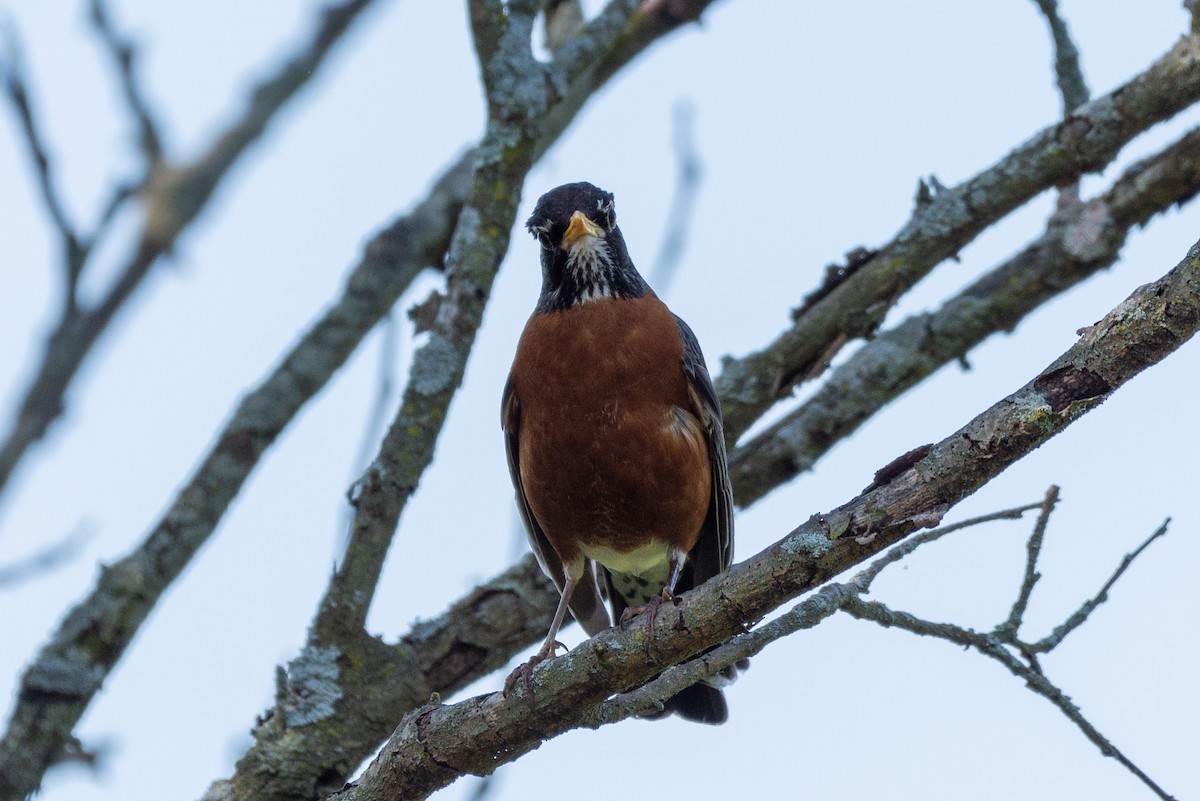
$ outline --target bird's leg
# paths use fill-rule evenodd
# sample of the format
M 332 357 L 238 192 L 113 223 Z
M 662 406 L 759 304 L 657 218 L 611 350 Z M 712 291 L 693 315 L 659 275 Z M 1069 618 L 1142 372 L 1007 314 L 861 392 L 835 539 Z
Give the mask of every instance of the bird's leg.
M 532 703 L 533 694 L 531 682 L 532 669 L 541 662 L 554 656 L 559 647 L 566 651 L 566 646 L 556 640 L 557 634 L 565 618 L 569 601 L 583 571 L 583 561 L 581 557 L 576 564 L 564 564 L 565 579 L 559 602 L 543 645 L 528 661 L 520 665 L 510 673 L 504 684 L 503 692 L 506 696 L 518 682 L 522 681 L 526 691 L 527 699 Z
M 687 555 L 675 547 L 672 547 L 669 552 L 669 570 L 667 582 L 664 586 L 661 597 L 661 601 L 675 601 L 676 597 L 674 591 L 680 577 L 683 566 Z
M 622 628 L 631 620 L 641 614 L 648 611 L 650 615 L 646 630 L 647 634 L 647 651 L 649 652 L 650 642 L 656 618 L 661 604 L 668 601 L 674 602 L 676 598 L 674 591 L 680 577 L 686 558 L 686 553 L 673 546 L 668 550 L 668 576 L 660 595 L 651 597 L 647 603 L 636 607 L 628 607 L 623 611 L 620 621 Z

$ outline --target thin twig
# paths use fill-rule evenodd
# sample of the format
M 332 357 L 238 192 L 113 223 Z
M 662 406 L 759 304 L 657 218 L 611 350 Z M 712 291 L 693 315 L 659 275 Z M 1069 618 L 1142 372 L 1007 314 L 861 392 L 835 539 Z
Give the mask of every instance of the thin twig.
M 1033 0 L 1046 18 L 1051 33 L 1055 52 L 1055 73 L 1063 104 L 1063 116 L 1067 117 L 1073 111 L 1087 102 L 1089 98 L 1089 92 L 1081 69 L 1079 53 L 1071 37 L 1065 22 L 1059 13 L 1057 0 Z
M 970 648 L 1001 663 L 1015 676 L 1022 679 L 1030 689 L 1048 700 L 1076 725 L 1104 756 L 1113 757 L 1136 776 L 1162 799 L 1173 801 L 1173 797 L 1168 794 L 1093 725 L 1065 693 L 1052 683 L 1039 671 L 1033 670 L 1008 651 L 996 637 L 951 624 L 928 621 L 906 612 L 893 610 L 881 603 L 854 597 L 844 602 L 843 609 L 856 618 L 874 622 L 885 627 L 897 627 L 921 636 L 931 636 Z
M 856 594 L 851 585 L 831 582 L 798 603 L 784 614 L 733 638 L 700 656 L 670 668 L 655 679 L 634 690 L 619 694 L 603 702 L 582 718 L 581 724 L 590 728 L 624 719 L 661 712 L 665 699 L 701 681 L 757 655 L 771 643 L 802 630 L 814 627 L 838 611 Z
M 59 540 L 18 561 L 0 567 L 0 589 L 6 589 L 34 579 L 69 561 L 78 555 L 91 537 L 93 533 L 85 526 L 80 526 Z
M 1047 653 L 1059 645 L 1067 635 L 1084 623 L 1092 612 L 1107 600 L 1108 593 L 1116 582 L 1130 566 L 1137 557 L 1153 542 L 1167 533 L 1170 518 L 1167 518 L 1137 549 L 1125 555 L 1117 568 L 1094 597 L 1085 602 L 1048 636 L 1028 646 L 1031 653 Z
M 955 531 L 993 521 L 1020 519 L 1025 512 L 1042 507 L 1043 503 L 1039 502 L 991 513 L 926 531 L 911 536 L 887 551 L 854 577 L 852 583 L 855 591 L 864 593 L 868 591 L 872 583 L 884 568 L 905 558 L 918 548 L 937 540 Z
M 1093 609 L 1106 599 L 1107 593 L 1133 561 L 1153 541 L 1166 533 L 1169 519 L 1132 553 L 1128 554 L 1094 599 L 1087 602 L 1048 638 L 1035 645 L 1024 644 L 1017 636 L 1034 586 L 1039 577 L 1036 568 L 1049 518 L 1059 498 L 1059 488 L 1051 485 L 1041 503 L 1019 508 L 1023 511 L 1040 507 L 1041 511 L 1028 541 L 1024 578 L 1007 620 L 987 634 L 948 623 L 934 622 L 861 597 L 881 570 L 932 539 L 931 535 L 949 533 L 950 526 L 908 539 L 875 561 L 850 583 L 856 594 L 842 603 L 842 608 L 856 618 L 875 622 L 885 627 L 897 627 L 922 636 L 933 636 L 977 651 L 1003 664 L 1016 676 L 1024 680 L 1028 687 L 1058 707 L 1104 755 L 1113 757 L 1163 799 L 1171 799 L 1169 795 L 1095 727 L 1066 695 L 1046 677 L 1038 661 L 1037 653 L 1050 651 L 1072 630 L 1082 624 Z M 1014 646 L 1028 662 L 1023 662 L 1004 645 Z M 958 529 L 987 518 L 978 518 L 958 525 Z M 1011 516 L 1015 509 L 991 517 Z
M 108 0 L 91 0 L 89 17 L 98 35 L 113 58 L 123 95 L 129 109 L 137 124 L 140 144 L 147 163 L 147 174 L 153 166 L 162 160 L 163 150 L 159 127 L 139 86 L 135 72 L 134 63 L 137 54 L 131 41 L 120 34 L 112 21 Z
M 1059 498 L 1059 487 L 1051 485 L 1041 506 L 1041 511 L 1027 543 L 1027 556 L 1023 580 L 1016 599 L 1013 604 L 1007 620 L 997 628 L 1005 633 L 1014 638 L 1023 620 L 1034 586 L 1040 577 L 1036 569 L 1048 521 Z
M 681 99 L 675 103 L 672 118 L 672 137 L 677 169 L 676 183 L 666 219 L 664 234 L 650 272 L 650 284 L 660 296 L 666 296 L 677 272 L 686 248 L 690 224 L 692 220 L 703 173 L 702 165 L 695 143 L 695 109 L 692 101 Z
M 65 317 L 74 307 L 74 287 L 88 251 L 77 230 L 69 219 L 65 205 L 54 182 L 54 168 L 44 136 L 34 115 L 28 82 L 25 75 L 23 52 L 14 26 L 8 22 L 3 29 L 5 57 L 0 60 L 0 71 L 6 95 L 18 120 L 21 133 L 33 165 L 43 203 L 61 239 L 68 287 Z M 0 475 L 0 488 L 4 485 Z
M 388 412 L 393 402 L 396 379 L 397 353 L 399 346 L 398 327 L 393 309 L 384 316 L 379 325 L 381 339 L 375 396 L 363 428 L 362 437 L 352 466 L 354 482 L 360 476 L 374 454 L 385 429 Z M 343 529 L 347 532 L 340 544 L 336 558 L 340 558 L 348 546 L 350 528 L 353 518 L 352 507 L 345 507 Z

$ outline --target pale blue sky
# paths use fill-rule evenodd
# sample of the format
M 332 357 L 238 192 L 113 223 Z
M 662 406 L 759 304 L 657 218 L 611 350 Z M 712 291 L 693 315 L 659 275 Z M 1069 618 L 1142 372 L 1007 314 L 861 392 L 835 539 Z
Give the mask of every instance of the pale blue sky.
M 987 166 L 1060 114 L 1045 23 L 1030 0 L 812 3 L 723 0 L 699 26 L 664 41 L 596 98 L 528 179 L 520 221 L 541 192 L 564 181 L 589 180 L 613 192 L 633 260 L 648 272 L 675 182 L 670 123 L 677 99 L 692 101 L 704 176 L 683 267 L 665 298 L 695 329 L 711 363 L 758 348 L 787 324 L 789 310 L 849 248 L 886 242 L 909 216 L 917 178 L 932 173 L 949 186 Z M 100 346 L 71 392 L 67 417 L 25 466 L 0 513 L 0 565 L 82 525 L 93 534 L 82 557 L 46 578 L 0 593 L 0 694 L 7 705 L 14 679 L 65 609 L 92 587 L 97 563 L 118 559 L 151 527 L 233 406 L 329 301 L 370 233 L 422 195 L 432 176 L 481 133 L 480 95 L 461 2 L 389 0 L 361 21 L 312 87 L 280 117 Z M 728 695 L 732 720 L 722 728 L 635 722 L 561 737 L 503 771 L 499 797 L 569 790 L 575 799 L 647 796 L 882 799 L 1141 798 L 1150 795 L 1052 708 L 991 662 L 946 645 L 839 617 L 767 650 Z M 212 540 L 156 610 L 80 726 L 82 739 L 112 743 L 112 758 L 99 778 L 74 769 L 49 774 L 45 800 L 198 798 L 209 781 L 229 775 L 255 717 L 271 702 L 275 666 L 295 655 L 334 558 L 345 498 L 379 370 L 377 334 L 267 455 Z M 1170 514 L 1175 524 L 1119 584 L 1110 601 L 1045 667 L 1104 733 L 1178 798 L 1196 797 L 1197 627 L 1188 609 L 1200 554 L 1195 493 L 1200 346 L 1189 344 L 953 511 L 955 519 L 1040 499 L 1049 483 L 1063 485 L 1028 621 L 1050 627 L 1098 588 L 1120 559 Z M 496 407 L 513 348 L 538 291 L 537 244 L 519 233 L 497 283 L 481 336 L 433 466 L 404 517 L 370 619 L 371 630 L 392 639 L 510 561 L 513 512 Z M 888 409 L 804 477 L 737 516 L 737 559 L 747 558 L 810 516 L 855 496 L 877 468 L 913 446 L 942 438 L 1034 375 L 1133 289 L 1172 268 L 1200 235 L 1196 206 L 1166 215 L 1131 237 L 1121 263 L 972 354 L 973 372 L 950 368 Z M 116 20 L 143 45 L 142 74 L 174 159 L 187 160 L 240 108 L 245 88 L 307 35 L 316 2 L 113 2 Z M 132 130 L 79 2 L 7 0 L 73 218 L 90 222 L 110 182 L 130 174 Z M 5 418 L 31 367 L 60 290 L 55 246 L 9 114 L 0 118 L 0 369 Z M 1028 522 L 964 531 L 884 575 L 875 596 L 900 608 L 986 628 L 1004 617 L 1020 579 Z M 1110 91 L 1168 49 L 1188 24 L 1176 0 L 1125 2 L 1063 2 L 1094 95 Z M 1032 201 L 937 270 L 889 319 L 934 305 L 1040 233 L 1053 198 Z M 1200 120 L 1195 110 L 1135 141 L 1104 176 L 1084 183 L 1090 192 Z M 100 286 L 126 244 L 118 235 L 87 286 Z M 437 796 L 459 800 L 473 788 L 465 779 Z M 404 310 L 436 284 L 428 278 L 399 304 Z M 497 690 L 493 675 L 470 692 Z

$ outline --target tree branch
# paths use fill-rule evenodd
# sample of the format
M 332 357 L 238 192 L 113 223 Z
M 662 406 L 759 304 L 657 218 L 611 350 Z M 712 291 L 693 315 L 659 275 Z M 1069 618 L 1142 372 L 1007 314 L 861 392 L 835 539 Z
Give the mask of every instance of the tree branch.
M 1185 37 L 1143 73 L 1107 95 L 1082 106 L 1066 120 L 1041 131 L 991 167 L 955 187 L 941 190 L 920 206 L 896 238 L 840 278 L 836 285 L 822 288 L 819 299 L 795 312 L 793 325 L 762 350 L 738 359 L 726 359 L 716 386 L 724 404 L 726 439 L 733 444 L 768 407 L 786 396 L 799 381 L 818 373 L 846 341 L 873 333 L 895 301 L 917 281 L 999 219 L 1045 189 L 1103 168 L 1131 138 L 1200 99 L 1200 36 Z
M 1063 205 L 1048 222 L 1045 232 L 1012 258 L 990 271 L 933 312 L 917 314 L 868 341 L 843 364 L 835 368 L 811 398 L 732 452 L 729 465 L 737 502 L 744 508 L 795 476 L 811 469 L 818 459 L 893 400 L 953 360 L 965 363 L 967 353 L 994 333 L 1012 330 L 1030 312 L 1115 262 L 1129 232 L 1157 214 L 1192 198 L 1200 189 L 1200 132 L 1197 128 L 1160 152 L 1128 168 L 1106 193 L 1076 206 Z
M 544 740 L 596 719 L 587 713 L 612 695 L 646 683 L 669 665 L 680 663 L 736 635 L 775 608 L 875 554 L 919 528 L 934 526 L 949 508 L 1100 403 L 1126 381 L 1182 345 L 1200 328 L 1200 246 L 1197 242 L 1185 259 L 1159 281 L 1141 288 L 1082 335 L 1078 342 L 1032 381 L 926 451 L 924 456 L 830 513 L 813 517 L 778 543 L 683 596 L 678 606 L 651 623 L 645 615 L 630 630 L 608 629 L 566 655 L 535 667 L 531 694 L 519 684 L 508 698 L 497 692 L 448 706 L 432 703 L 409 713 L 358 784 L 337 795 L 345 801 L 390 797 L 422 798 L 464 774 L 484 775 L 534 749 Z
M 1027 542 L 1027 557 L 1023 581 L 1011 609 L 1007 620 L 998 627 L 998 631 L 1014 637 L 1024 618 L 1034 586 L 1040 577 L 1036 570 L 1047 525 L 1059 498 L 1059 487 L 1051 486 L 1047 492 L 1038 518 L 1032 533 Z
M 91 537 L 91 532 L 83 525 L 71 532 L 64 537 L 44 547 L 27 557 L 6 565 L 0 565 L 0 590 L 7 589 L 17 584 L 31 580 L 69 561 L 78 555 Z
M 74 288 L 87 253 L 87 248 L 68 216 L 54 180 L 54 171 L 48 148 L 33 111 L 28 84 L 24 72 L 23 56 L 16 32 L 10 25 L 3 29 L 5 56 L 0 62 L 0 71 L 6 95 L 19 122 L 19 127 L 35 171 L 42 201 L 60 238 L 69 301 L 64 306 L 69 310 L 74 305 Z M 4 482 L 3 468 L 4 462 L 0 458 L 0 490 Z
M 1050 30 L 1054 47 L 1056 80 L 1062 97 L 1064 118 L 1088 101 L 1089 93 L 1080 64 L 1078 51 L 1071 37 L 1065 22 L 1059 13 L 1057 0 L 1033 0 L 1046 18 Z
M 665 297 L 677 272 L 686 248 L 688 229 L 691 222 L 703 172 L 702 162 L 696 150 L 694 129 L 695 109 L 689 101 L 678 100 L 673 108 L 672 123 L 673 141 L 677 167 L 677 179 L 666 220 L 664 234 L 650 273 L 650 283 L 661 297 Z
M 131 42 L 119 34 L 111 20 L 108 0 L 91 0 L 89 15 L 94 27 L 113 58 L 122 91 L 131 114 L 137 123 L 141 148 L 145 156 L 148 170 L 161 161 L 163 154 L 162 139 L 150 108 L 138 84 L 134 69 L 136 52 Z
M 1167 533 L 1170 517 L 1137 548 L 1124 557 L 1116 570 L 1093 598 L 1088 600 L 1061 625 L 1057 627 L 1045 638 L 1029 645 L 1026 650 L 1031 654 L 1047 653 L 1059 645 L 1065 637 L 1085 622 L 1092 612 L 1107 600 L 1108 592 L 1138 556 L 1153 542 Z

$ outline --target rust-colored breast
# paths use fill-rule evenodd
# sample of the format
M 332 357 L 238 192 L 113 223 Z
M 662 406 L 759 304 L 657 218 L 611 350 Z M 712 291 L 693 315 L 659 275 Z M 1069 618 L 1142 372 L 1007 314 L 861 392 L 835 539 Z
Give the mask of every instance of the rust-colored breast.
M 512 387 L 520 412 L 518 447 L 520 477 L 532 512 L 561 559 L 571 560 L 587 545 L 627 552 L 652 540 L 690 550 L 695 543 L 710 501 L 711 487 L 709 460 L 703 429 L 693 413 L 682 362 L 682 345 L 675 318 L 657 298 L 649 295 L 639 299 L 598 299 L 567 310 L 534 315 L 523 332 L 512 369 Z

